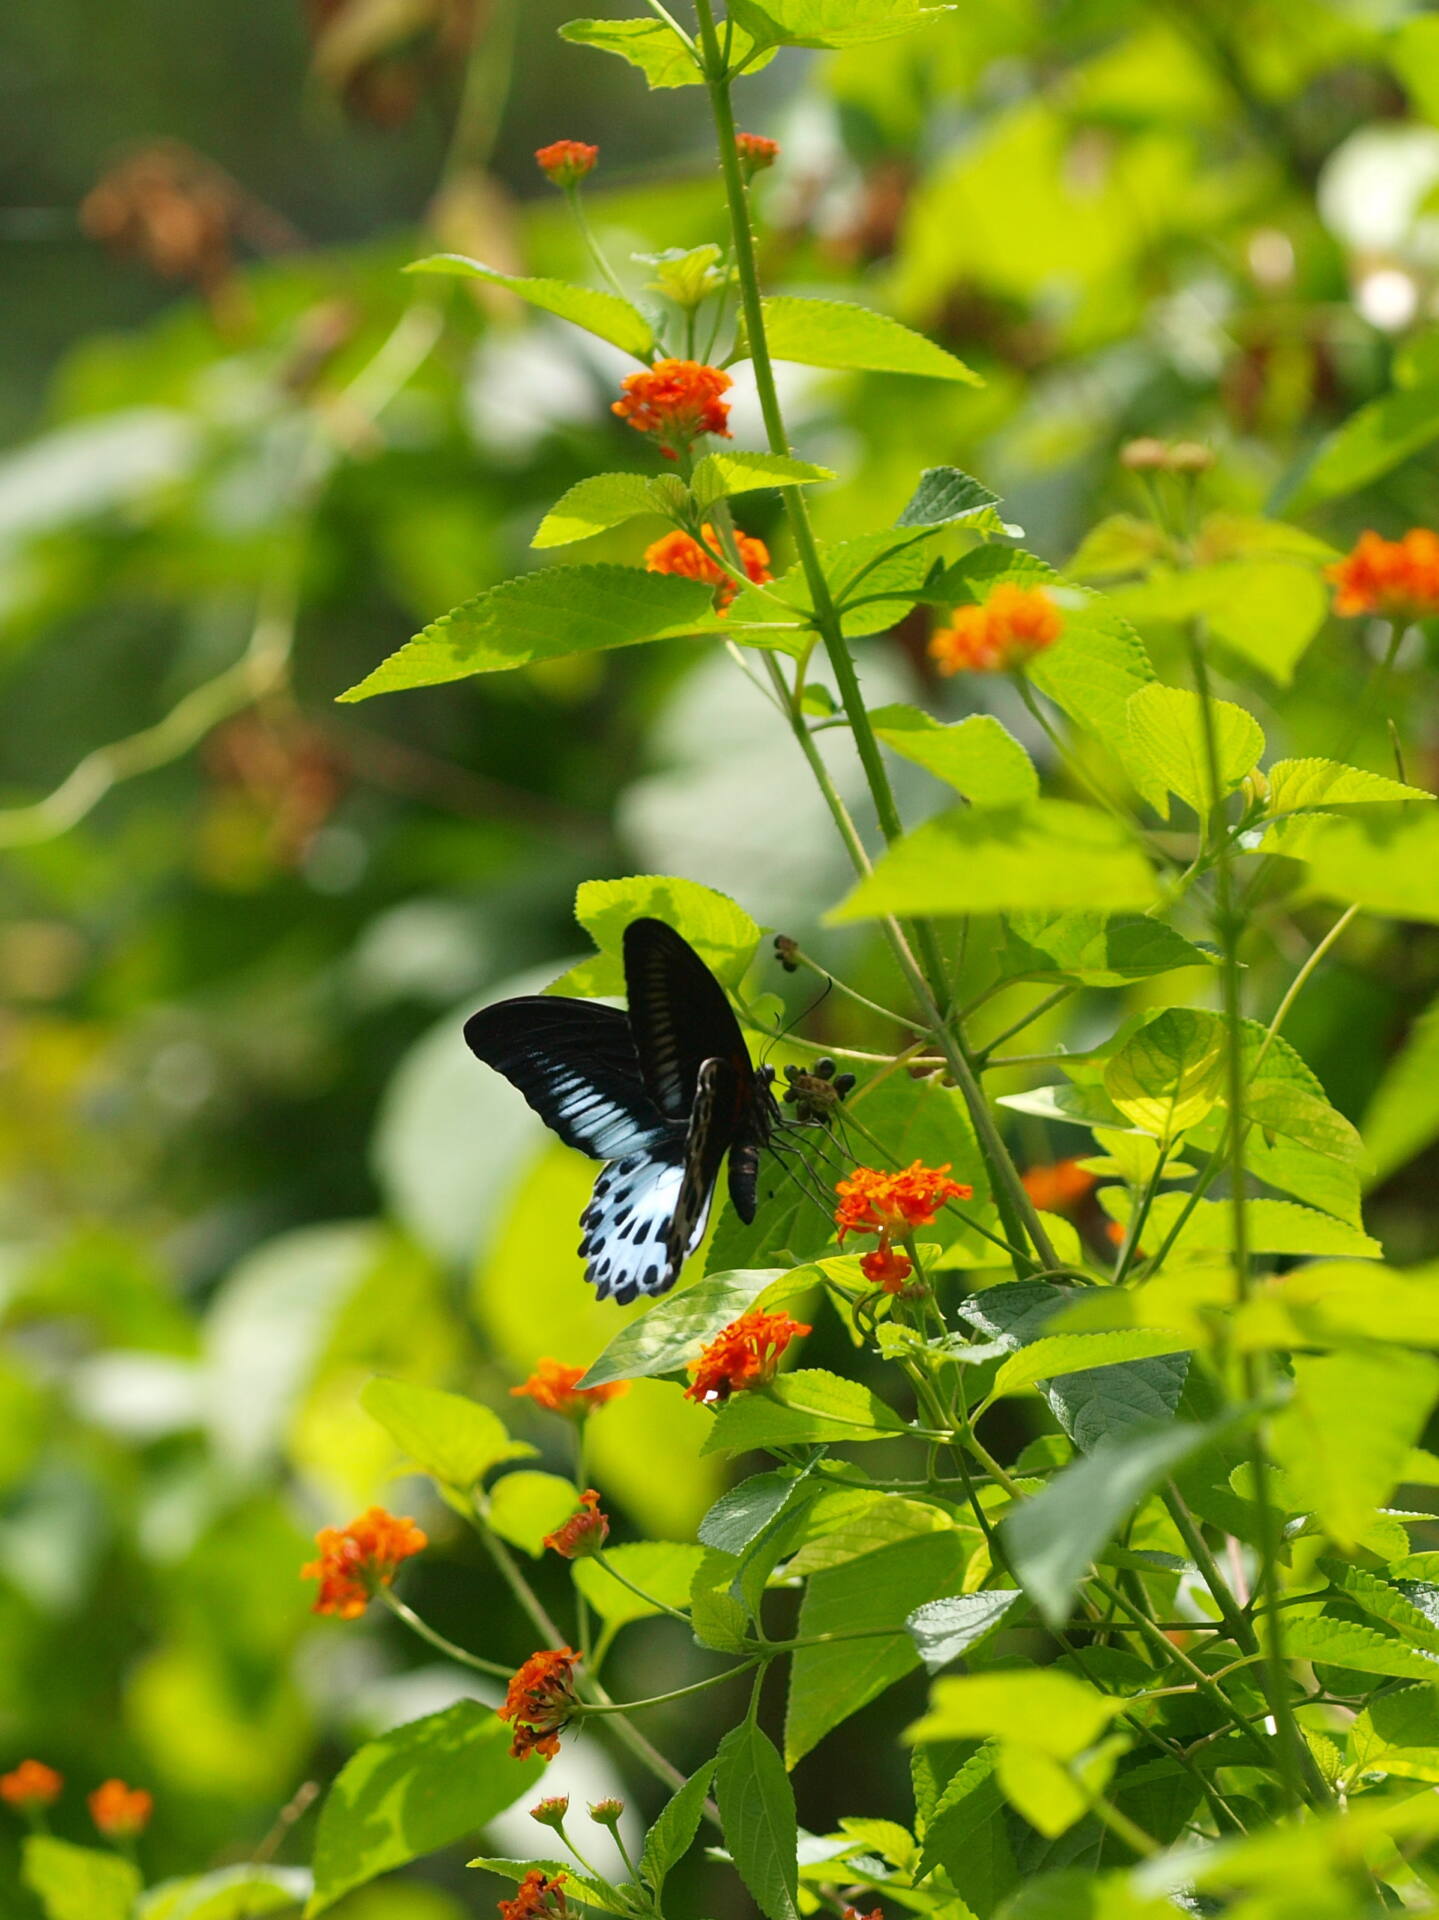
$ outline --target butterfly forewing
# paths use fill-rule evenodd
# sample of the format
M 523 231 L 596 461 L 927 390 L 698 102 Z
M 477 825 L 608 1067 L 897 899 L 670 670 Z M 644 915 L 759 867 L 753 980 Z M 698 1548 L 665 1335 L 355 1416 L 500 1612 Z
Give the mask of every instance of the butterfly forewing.
M 644 1083 L 657 1107 L 670 1120 L 688 1122 L 703 1063 L 715 1057 L 729 1062 L 743 1090 L 753 1083 L 753 1071 L 737 1020 L 718 981 L 686 941 L 664 922 L 642 917 L 625 928 L 623 948 L 630 1025 Z

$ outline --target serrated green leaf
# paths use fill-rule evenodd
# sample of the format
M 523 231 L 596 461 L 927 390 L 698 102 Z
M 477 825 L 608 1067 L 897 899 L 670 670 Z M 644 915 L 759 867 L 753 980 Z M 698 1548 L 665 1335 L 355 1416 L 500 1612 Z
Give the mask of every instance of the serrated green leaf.
M 491 1467 L 504 1461 L 535 1456 L 536 1448 L 510 1438 L 501 1421 L 488 1407 L 459 1395 L 396 1380 L 375 1377 L 361 1390 L 361 1404 L 414 1463 L 449 1487 L 467 1493 Z
M 1308 809 L 1377 804 L 1434 798 L 1426 791 L 1368 771 L 1321 757 L 1277 761 L 1266 771 L 1270 794 L 1265 814 L 1271 818 Z
M 505 1475 L 492 1486 L 486 1506 L 486 1519 L 493 1532 L 536 1559 L 544 1554 L 544 1537 L 554 1532 L 579 1507 L 579 1489 L 568 1479 L 544 1472 L 520 1471 Z
M 752 35 L 757 46 L 782 45 L 834 50 L 899 36 L 955 10 L 952 4 L 932 4 L 930 0 L 730 0 L 728 13 Z
M 939 526 L 970 519 L 999 505 L 999 496 L 959 468 L 942 466 L 924 470 L 917 488 L 895 522 L 897 527 Z
M 1087 1456 L 1063 1469 L 1037 1495 L 1013 1508 L 1000 1525 L 1008 1562 L 1045 1620 L 1054 1627 L 1068 1618 L 1073 1595 L 1102 1547 L 1166 1476 L 1213 1438 L 1210 1428 L 1177 1424 L 1103 1439 Z
M 896 914 L 950 916 L 1065 908 L 1139 909 L 1152 905 L 1159 896 L 1152 868 L 1134 838 L 1119 821 L 1096 809 L 1065 800 L 1043 799 L 1004 810 L 963 808 L 948 811 L 912 830 L 880 856 L 872 872 L 826 918 L 832 925 Z
M 1400 1689 L 1371 1700 L 1356 1716 L 1348 1734 L 1348 1755 L 1351 1768 L 1360 1773 L 1381 1772 L 1403 1778 L 1439 1783 L 1439 1745 L 1436 1741 L 1434 1695 L 1430 1687 L 1420 1685 Z
M 579 19 L 560 26 L 560 37 L 575 44 L 587 44 L 616 55 L 643 71 L 650 88 L 660 89 L 703 84 L 703 76 L 694 55 L 673 29 L 658 20 Z M 757 71 L 774 57 L 774 48 L 756 51 L 751 37 L 737 23 L 732 30 L 731 70 Z
M 1293 1396 L 1270 1428 L 1277 1463 L 1288 1472 L 1294 1500 L 1314 1513 L 1332 1539 L 1348 1549 L 1357 1546 L 1376 1509 L 1386 1503 L 1400 1478 L 1411 1447 L 1417 1442 L 1439 1391 L 1439 1362 L 1424 1354 L 1401 1352 L 1387 1346 L 1315 1357 L 1295 1355 Z
M 466 1698 L 441 1711 L 397 1728 L 362 1746 L 344 1766 L 325 1797 L 316 1834 L 314 1858 L 315 1891 L 306 1909 L 307 1917 L 323 1912 L 347 1892 L 385 1872 L 477 1832 L 521 1795 L 533 1792 L 544 1771 L 543 1760 L 510 1758 L 510 1729 L 491 1709 Z
M 1329 596 L 1316 567 L 1292 555 L 1272 554 L 1238 558 L 1181 572 L 1157 571 L 1141 584 L 1112 589 L 1117 607 L 1136 624 L 1157 621 L 1178 625 L 1203 616 L 1213 637 L 1263 672 L 1274 684 L 1289 686 L 1299 661 L 1327 615 Z
M 620 1330 L 578 1384 L 585 1388 L 676 1371 L 694 1358 L 705 1344 L 753 1304 L 770 1287 L 784 1278 L 785 1269 L 731 1271 L 712 1275 L 668 1297 Z
M 79 1846 L 48 1835 L 32 1834 L 23 1841 L 22 1882 L 39 1898 L 47 1920 L 129 1920 L 141 1884 L 139 1871 L 131 1862 L 114 1852 Z
M 554 548 L 586 539 L 638 516 L 665 513 L 665 499 L 648 476 L 623 472 L 590 476 L 569 489 L 544 517 L 530 545 L 537 549 Z
M 1320 895 L 1403 920 L 1439 923 L 1439 810 L 1406 802 L 1402 807 L 1371 806 L 1342 817 L 1299 818 L 1269 829 L 1263 847 L 1306 862 L 1305 886 Z
M 942 1865 L 951 1883 L 977 1915 L 998 1911 L 1001 1900 L 1019 1883 L 1020 1875 L 1011 1839 L 1011 1825 L 1003 1816 L 1004 1801 L 995 1776 L 999 1749 L 988 1743 L 972 1754 L 946 1785 L 927 1824 L 918 1872 L 923 1877 Z
M 1382 1180 L 1439 1138 L 1439 995 L 1416 1018 L 1399 1051 L 1390 1059 L 1364 1113 L 1361 1132 L 1376 1182 Z
M 1104 1695 L 1067 1674 L 1049 1668 L 985 1673 L 941 1678 L 932 1687 L 929 1713 L 906 1729 L 905 1739 L 913 1742 L 994 1737 L 1017 1740 L 1060 1761 L 1075 1756 L 1099 1738 L 1114 1715 L 1124 1709 L 1126 1701 Z
M 886 314 L 846 302 L 783 295 L 764 298 L 763 311 L 767 341 L 773 359 L 841 371 L 867 371 L 914 375 L 979 385 L 982 379 L 950 352 Z M 835 4 L 848 9 L 852 0 L 834 0 Z
M 1277 1135 L 1294 1141 L 1323 1156 L 1353 1165 L 1364 1159 L 1364 1147 L 1356 1128 L 1323 1097 L 1262 1073 L 1246 1087 L 1244 1106 L 1246 1116 L 1267 1135 Z
M 719 499 L 765 488 L 816 483 L 836 478 L 834 470 L 785 456 L 746 452 L 718 452 L 705 455 L 695 467 L 690 486 L 697 507 L 703 512 Z
M 1203 817 L 1211 808 L 1210 774 L 1202 704 L 1196 693 L 1155 683 L 1132 694 L 1125 711 L 1130 751 L 1135 762 L 1147 764 L 1156 779 Z M 1258 764 L 1265 746 L 1263 731 L 1247 710 L 1225 701 L 1210 701 L 1221 798 L 1234 790 Z
M 932 1503 L 907 1499 L 901 1495 L 835 1487 L 819 1493 L 808 1506 L 800 1539 L 786 1565 L 790 1576 L 797 1579 L 832 1570 L 890 1546 L 954 1527 L 949 1513 Z
M 804 1484 L 795 1471 L 770 1471 L 753 1475 L 721 1496 L 701 1520 L 697 1538 L 707 1547 L 738 1556 L 785 1510 Z
M 549 992 L 584 997 L 624 994 L 623 941 L 625 927 L 636 918 L 658 918 L 682 934 L 724 986 L 737 986 L 748 969 L 760 940 L 760 928 L 731 897 L 694 881 L 671 875 L 639 875 L 610 880 L 582 882 L 576 892 L 575 918 L 595 942 L 598 952 L 553 983 Z
M 1189 1351 L 1190 1343 L 1180 1334 L 1156 1330 L 1138 1329 L 1094 1334 L 1075 1333 L 1044 1336 L 1012 1353 L 1000 1366 L 986 1396 L 986 1403 L 1055 1377 L 1140 1359 Z
M 768 1920 L 798 1920 L 797 1826 L 793 1790 L 777 1750 L 753 1720 L 746 1720 L 725 1735 L 716 1758 L 715 1789 L 726 1845 L 745 1886 Z
M 874 1628 L 874 1637 L 799 1648 L 792 1657 L 785 1727 L 785 1763 L 792 1767 L 830 1731 L 921 1663 L 905 1624 L 909 1615 L 926 1602 L 956 1591 L 962 1582 L 967 1554 L 962 1538 L 951 1529 L 917 1536 L 809 1578 L 795 1631 L 800 1638 L 831 1634 L 844 1635 Z
M 357 685 L 337 697 L 350 703 L 382 693 L 445 683 L 483 673 L 508 671 L 540 660 L 635 645 L 660 638 L 718 630 L 710 589 L 696 580 L 617 565 L 557 566 L 518 576 L 478 595 L 424 628 Z
M 134 1910 L 136 1920 L 259 1920 L 262 1915 L 292 1911 L 304 1902 L 312 1890 L 312 1877 L 307 1869 L 241 1864 L 161 1882 L 143 1894 Z
M 963 794 L 973 806 L 1007 808 L 1038 798 L 1039 779 L 1029 755 L 998 720 L 987 714 L 975 714 L 949 725 L 912 706 L 894 705 L 872 711 L 870 717 L 877 736 L 896 753 L 921 766 Z
M 463 255 L 447 253 L 427 257 L 409 264 L 405 272 L 477 279 L 506 289 L 531 305 L 567 320 L 646 363 L 655 345 L 653 330 L 643 314 L 619 295 L 556 279 L 509 275 Z
M 1024 1746 L 1001 1743 L 996 1766 L 996 1780 L 1008 1803 L 1030 1827 L 1051 1840 L 1067 1832 L 1089 1812 L 1089 1802 L 1065 1766 L 1047 1754 Z
M 1404 1678 L 1421 1678 L 1439 1684 L 1439 1655 L 1431 1655 L 1367 1625 L 1323 1615 L 1300 1615 L 1292 1612 L 1286 1615 L 1283 1637 L 1285 1658 L 1305 1659 L 1364 1672 Z
M 1002 1622 L 1022 1593 L 1016 1589 L 989 1589 L 978 1592 L 939 1598 L 919 1606 L 904 1622 L 927 1672 L 935 1674 L 985 1638 Z
M 1107 1062 L 1102 1076 L 1106 1094 L 1126 1120 L 1166 1145 L 1205 1117 L 1220 1099 L 1225 1085 L 1224 1023 L 1211 1013 L 1171 1007 L 1148 1021 Z
M 1291 1202 L 1260 1198 L 1247 1201 L 1246 1214 L 1250 1252 L 1272 1254 L 1339 1254 L 1371 1259 L 1383 1256 L 1379 1242 L 1337 1218 Z M 1164 1194 L 1154 1200 L 1143 1236 L 1145 1248 L 1159 1248 L 1185 1208 L 1192 1208 L 1175 1242 L 1176 1249 L 1233 1250 L 1232 1208 L 1227 1200 L 1191 1202 L 1182 1194 Z M 1127 1224 L 1130 1210 L 1129 1196 L 1118 1188 L 1101 1190 L 1100 1202 L 1112 1216 Z
M 608 1547 L 604 1557 L 630 1580 L 663 1605 L 682 1611 L 686 1609 L 693 1580 L 703 1558 L 703 1549 L 683 1542 L 641 1541 Z M 572 1571 L 576 1587 L 610 1629 L 659 1614 L 663 1607 L 651 1604 L 614 1577 L 594 1558 L 580 1558 L 573 1563 Z
M 702 1452 L 742 1452 L 765 1447 L 815 1443 L 851 1444 L 888 1438 L 907 1430 L 905 1422 L 879 1397 L 860 1384 L 819 1369 L 800 1369 L 778 1376 L 767 1389 L 738 1392 L 721 1407 Z
M 1290 513 L 1302 513 L 1318 503 L 1352 494 L 1439 439 L 1439 388 L 1428 385 L 1415 389 L 1394 391 L 1360 408 L 1321 442 L 1314 456 L 1297 480 L 1281 490 L 1276 503 Z
M 1356 1601 L 1372 1618 L 1392 1628 L 1408 1643 L 1431 1653 L 1439 1654 L 1439 1624 L 1411 1600 L 1402 1587 L 1352 1564 L 1335 1560 L 1320 1561 L 1320 1568 L 1334 1584 Z M 1425 1591 L 1432 1594 L 1439 1590 L 1429 1586 Z
M 1071 979 L 1089 986 L 1114 987 L 1186 966 L 1214 966 L 1218 956 L 1189 942 L 1162 921 L 1146 915 L 1122 915 L 1077 911 L 1012 914 L 1006 917 L 1006 940 L 999 957 L 1002 973 L 1042 979 Z
M 716 1762 L 712 1759 L 696 1769 L 671 1798 L 648 1831 L 639 1863 L 639 1872 L 658 1898 L 662 1893 L 666 1875 L 687 1853 L 698 1831 Z
M 549 1859 L 519 1859 L 481 1856 L 465 1862 L 468 1867 L 520 1882 L 532 1871 L 537 1869 L 549 1879 L 563 1879 L 564 1892 L 603 1912 L 632 1915 L 633 1909 L 623 1892 L 576 1870 L 572 1862 Z

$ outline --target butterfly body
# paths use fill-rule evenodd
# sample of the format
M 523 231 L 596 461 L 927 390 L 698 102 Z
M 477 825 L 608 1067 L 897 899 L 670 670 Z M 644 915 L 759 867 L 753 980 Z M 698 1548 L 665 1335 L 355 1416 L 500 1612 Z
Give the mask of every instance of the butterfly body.
M 465 1039 L 476 1056 L 506 1076 L 563 1142 L 606 1162 L 581 1220 L 586 1275 L 600 1297 L 624 1302 L 667 1291 L 704 1233 L 713 1192 L 727 1154 L 729 1196 L 742 1221 L 753 1220 L 759 1155 L 779 1118 L 768 1069 L 755 1069 L 722 987 L 684 938 L 662 921 L 638 918 L 625 929 L 623 952 L 629 1010 L 546 995 L 510 999 L 480 1011 L 465 1024 Z

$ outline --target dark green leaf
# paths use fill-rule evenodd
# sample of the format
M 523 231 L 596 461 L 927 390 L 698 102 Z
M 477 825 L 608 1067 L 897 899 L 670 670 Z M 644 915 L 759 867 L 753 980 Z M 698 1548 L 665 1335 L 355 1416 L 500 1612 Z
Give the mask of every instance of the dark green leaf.
M 814 1443 L 853 1444 L 890 1438 L 907 1430 L 905 1422 L 883 1400 L 858 1383 L 819 1369 L 800 1369 L 777 1377 L 768 1389 L 739 1392 L 721 1407 L 702 1452 L 744 1452 L 761 1448 Z
M 579 1383 L 584 1388 L 675 1371 L 696 1356 L 705 1343 L 751 1306 L 766 1289 L 784 1278 L 784 1269 L 716 1273 L 668 1297 L 617 1333 Z
M 906 1618 L 905 1625 L 928 1672 L 937 1673 L 975 1645 L 997 1627 L 1021 1595 L 1020 1590 L 990 1589 L 983 1591 L 937 1599 L 921 1606 Z
M 639 1872 L 658 1898 L 662 1893 L 666 1875 L 683 1857 L 694 1841 L 703 1813 L 704 1802 L 717 1763 L 712 1760 L 697 1768 L 664 1807 L 647 1834 L 639 1865 Z
M 445 253 L 424 258 L 409 265 L 406 272 L 478 279 L 504 288 L 531 305 L 563 318 L 643 361 L 647 361 L 655 344 L 652 326 L 639 310 L 616 294 L 555 279 L 513 276 L 459 254 Z
M 794 1471 L 774 1471 L 754 1475 L 723 1495 L 701 1520 L 697 1536 L 704 1545 L 729 1554 L 740 1555 L 785 1509 L 802 1483 Z
M 960 469 L 952 467 L 937 467 L 924 470 L 915 492 L 894 523 L 900 527 L 943 525 L 970 518 L 999 504 L 999 496 Z
M 1002 972 L 1039 978 L 1072 979 L 1090 986 L 1114 987 L 1186 966 L 1213 966 L 1217 956 L 1191 943 L 1160 920 L 1147 916 L 1070 911 L 1014 914 L 1006 918 L 1006 943 L 1000 954 Z
M 768 1920 L 798 1920 L 797 1826 L 793 1791 L 778 1752 L 758 1726 L 748 1719 L 725 1735 L 716 1759 L 715 1788 L 726 1845 L 743 1882 Z

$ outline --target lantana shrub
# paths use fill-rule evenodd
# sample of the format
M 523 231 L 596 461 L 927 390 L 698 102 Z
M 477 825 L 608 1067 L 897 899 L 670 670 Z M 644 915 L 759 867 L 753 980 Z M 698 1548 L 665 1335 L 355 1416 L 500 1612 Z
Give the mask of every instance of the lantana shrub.
M 832 925 L 868 929 L 884 958 L 858 985 L 716 894 L 647 877 L 609 888 L 713 956 L 725 942 L 736 1010 L 755 1047 L 780 1045 L 796 1127 L 775 1150 L 752 1225 L 727 1211 L 676 1290 L 623 1320 L 602 1353 L 553 1355 L 510 1391 L 553 1422 L 574 1477 L 536 1473 L 494 1409 L 458 1395 L 377 1379 L 363 1402 L 489 1552 L 534 1630 L 519 1668 L 443 1636 L 399 1591 L 426 1533 L 378 1507 L 319 1536 L 317 1610 L 349 1620 L 382 1605 L 489 1690 L 361 1748 L 322 1805 L 308 1912 L 523 1803 L 537 1824 L 534 1854 L 474 1863 L 515 1883 L 505 1917 L 668 1914 L 666 1877 L 697 1848 L 766 1916 L 928 1913 L 950 1920 L 1157 1920 L 1177 1912 L 1314 1920 L 1435 1908 L 1439 1850 L 1439 1554 L 1414 1550 L 1395 1487 L 1439 1478 L 1421 1442 L 1439 1390 L 1433 1278 L 1390 1269 L 1362 1223 L 1363 1144 L 1284 1033 L 1306 985 L 1361 911 L 1396 914 L 1439 852 L 1430 796 L 1407 777 L 1402 714 L 1385 772 L 1331 754 L 1275 759 L 1248 708 L 1220 694 L 1240 635 L 1213 554 L 1284 553 L 1307 582 L 1327 575 L 1335 616 L 1380 623 L 1364 731 L 1408 628 L 1439 615 L 1439 536 L 1366 534 L 1347 557 L 1284 522 L 1205 517 L 1203 447 L 1140 442 L 1127 459 L 1154 512 L 1095 529 L 1077 573 L 1117 585 L 1110 598 L 1027 553 L 984 482 L 916 452 L 914 494 L 893 524 L 826 546 L 814 534 L 805 494 L 834 476 L 790 444 L 774 361 L 964 383 L 976 378 L 953 354 L 868 308 L 764 295 L 748 196 L 778 146 L 735 125 L 734 86 L 780 46 L 843 47 L 903 32 L 937 10 L 901 0 L 698 0 L 688 26 L 663 9 L 565 31 L 709 100 L 730 228 L 722 246 L 658 255 L 644 301 L 594 246 L 599 286 L 518 278 L 451 254 L 414 270 L 498 283 L 634 357 L 613 403 L 641 466 L 584 479 L 553 506 L 534 544 L 560 548 L 638 520 L 666 522 L 637 565 L 548 565 L 489 590 L 433 623 L 343 697 L 353 701 L 576 653 L 670 639 L 725 650 L 785 720 L 855 871 Z M 590 1483 L 586 1431 L 636 1378 L 662 1379 L 712 1417 L 706 1449 L 736 1462 L 735 1480 L 686 1541 L 645 1556 Z M 892 1756 L 912 1809 L 904 1821 L 855 1807 L 833 1832 L 802 1827 L 791 1770 L 863 1708 L 923 1670 L 933 1685 Z M 961 718 L 865 700 L 853 643 L 922 616 L 935 696 L 969 698 Z M 605 1671 L 611 1644 L 683 1620 L 707 1671 L 684 1687 L 616 1699 Z M 1021 1048 L 1065 1000 L 1173 977 L 1180 983 L 1076 1052 Z M 860 1007 L 870 1044 L 826 1050 L 783 1028 L 769 991 L 795 972 Z M 545 1795 L 545 1767 L 570 1741 L 610 1743 L 633 1781 L 633 1806 Z M 1333 903 L 1275 1005 L 1254 1005 L 1245 962 L 1298 901 Z M 682 1697 L 712 1756 L 685 1776 L 645 1730 L 649 1711 Z M 597 149 L 561 138 L 535 156 L 580 219 Z M 900 817 L 893 761 L 925 768 L 954 798 L 918 825 Z M 101 1832 L 132 1843 L 150 1809 L 116 1781 L 91 1796 Z M 873 818 L 856 819 L 819 748 L 827 731 L 858 756 Z M 48 1766 L 27 1760 L 0 1793 L 39 1824 L 60 1783 Z M 553 1618 L 512 1547 L 570 1563 L 571 1604 Z M 767 444 L 741 446 L 731 423 L 736 365 L 756 386 Z M 1070 1133 L 1069 1156 L 1026 1166 L 1017 1148 L 1029 1117 Z M 1178 637 L 1166 681 L 1122 609 L 1127 599 Z M 782 530 L 745 531 L 746 507 L 779 501 Z

